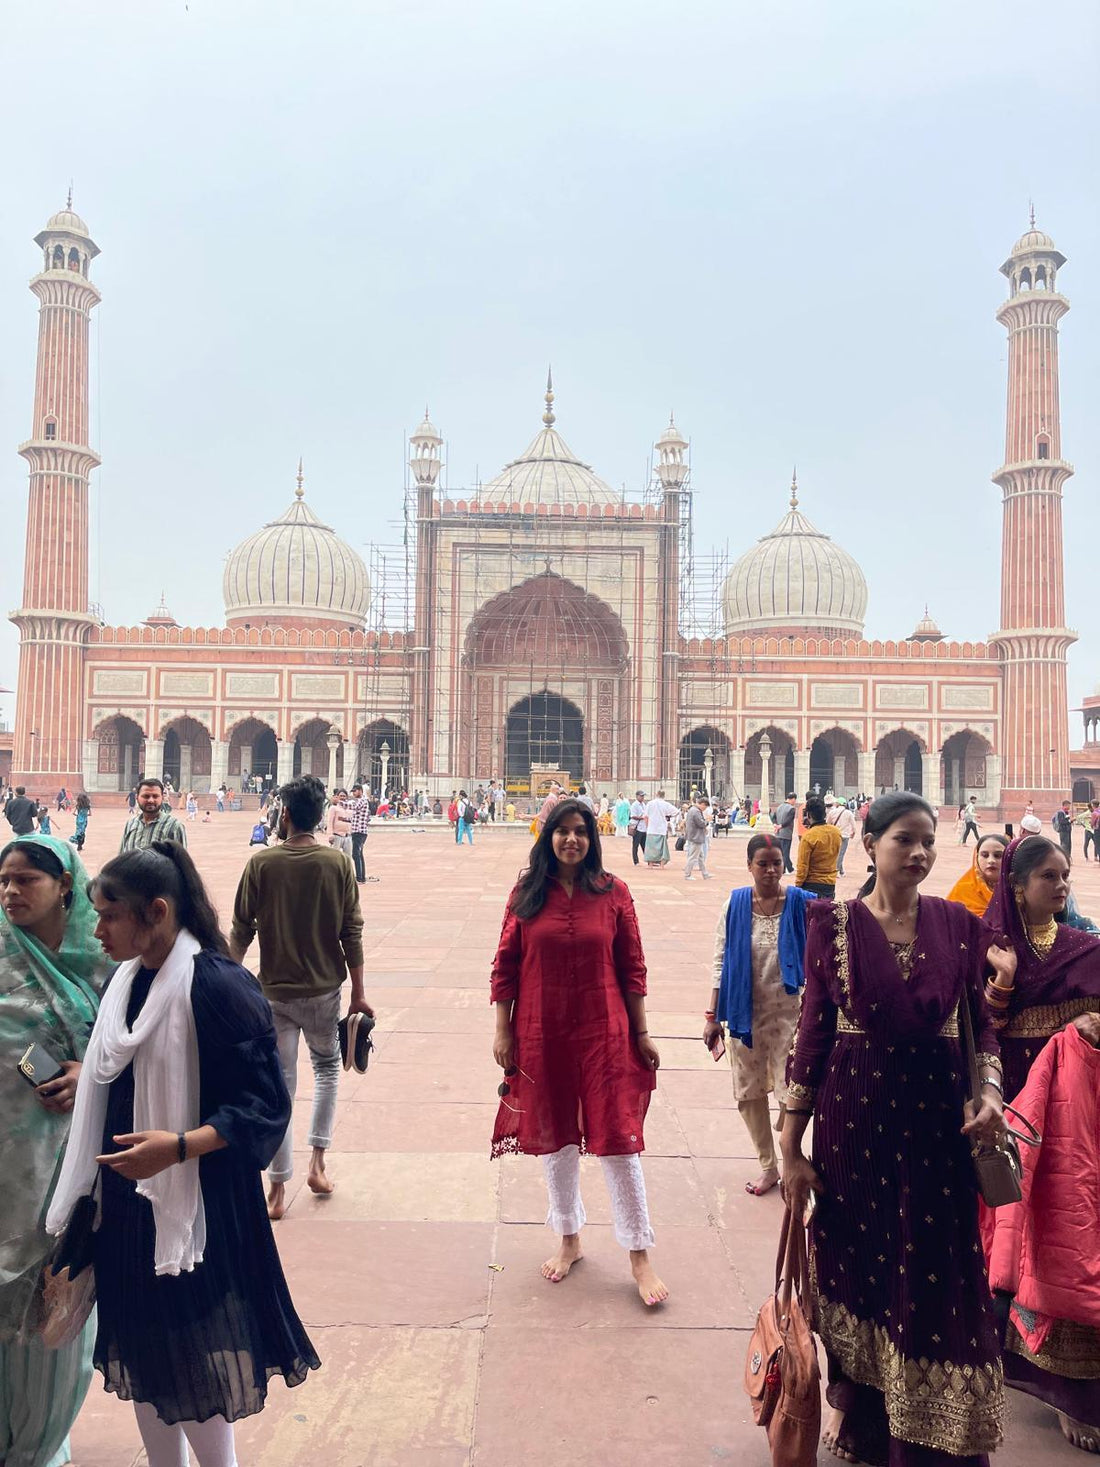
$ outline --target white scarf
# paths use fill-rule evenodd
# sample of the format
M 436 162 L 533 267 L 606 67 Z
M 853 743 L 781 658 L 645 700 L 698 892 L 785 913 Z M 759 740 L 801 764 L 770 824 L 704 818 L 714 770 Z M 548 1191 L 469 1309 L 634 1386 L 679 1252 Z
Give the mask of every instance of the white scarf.
M 106 989 L 83 1063 L 65 1158 L 46 1222 L 49 1234 L 62 1233 L 78 1200 L 92 1191 L 98 1170 L 95 1158 L 102 1152 L 109 1085 L 132 1061 L 135 1081 L 133 1132 L 157 1130 L 180 1133 L 200 1125 L 198 1048 L 191 998 L 195 956 L 201 945 L 183 928 L 158 973 L 132 1030 L 127 1029 L 126 1016 L 133 980 L 141 965 L 137 958 L 120 965 Z M 207 1231 L 197 1158 L 171 1167 L 137 1184 L 137 1192 L 152 1204 L 155 1227 L 155 1274 L 175 1276 L 202 1261 Z

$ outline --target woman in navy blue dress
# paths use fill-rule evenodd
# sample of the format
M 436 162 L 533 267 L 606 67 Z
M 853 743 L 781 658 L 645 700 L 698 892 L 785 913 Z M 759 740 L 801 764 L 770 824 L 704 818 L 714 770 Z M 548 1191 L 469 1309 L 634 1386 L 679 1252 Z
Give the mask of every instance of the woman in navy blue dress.
M 279 1064 L 269 1006 L 252 975 L 229 960 L 217 919 L 188 852 L 176 842 L 159 842 L 109 861 L 91 886 L 102 947 L 121 965 L 110 984 L 81 1074 L 69 1151 L 48 1221 L 51 1232 L 61 1230 L 76 1201 L 99 1181 L 102 1209 L 94 1256 L 99 1320 L 94 1359 L 108 1390 L 133 1401 L 151 1467 L 177 1467 L 190 1444 L 201 1467 L 235 1467 L 232 1421 L 262 1411 L 271 1375 L 297 1386 L 320 1363 L 291 1302 L 268 1220 L 261 1178 L 289 1123 L 290 1104 Z

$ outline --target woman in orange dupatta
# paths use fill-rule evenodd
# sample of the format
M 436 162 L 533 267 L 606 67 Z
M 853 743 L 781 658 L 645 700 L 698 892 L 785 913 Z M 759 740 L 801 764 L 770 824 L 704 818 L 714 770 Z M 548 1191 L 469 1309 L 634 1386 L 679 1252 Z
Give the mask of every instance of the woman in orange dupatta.
M 948 900 L 961 903 L 978 918 L 983 918 L 994 893 L 1000 875 L 1001 865 L 1008 839 L 1004 835 L 992 833 L 982 837 L 975 848 L 970 869 L 955 883 L 948 895 Z

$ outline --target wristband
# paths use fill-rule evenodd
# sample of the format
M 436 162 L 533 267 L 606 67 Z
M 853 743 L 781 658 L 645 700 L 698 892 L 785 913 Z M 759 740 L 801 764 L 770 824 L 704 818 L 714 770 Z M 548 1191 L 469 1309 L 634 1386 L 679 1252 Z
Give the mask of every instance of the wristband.
M 177 1160 L 181 1165 L 187 1161 L 187 1149 L 185 1133 L 177 1133 Z
M 717 1015 L 715 1011 L 705 1011 L 704 1016 L 705 1020 L 709 1022 L 717 1022 Z
M 635 1031 L 635 1037 L 647 1036 L 649 1031 L 647 1029 L 642 1031 Z
M 996 1089 L 1000 1095 L 1002 1100 L 1004 1099 L 1004 1092 L 1003 1087 L 999 1079 L 994 1076 L 982 1077 L 981 1084 L 983 1088 L 987 1086 Z

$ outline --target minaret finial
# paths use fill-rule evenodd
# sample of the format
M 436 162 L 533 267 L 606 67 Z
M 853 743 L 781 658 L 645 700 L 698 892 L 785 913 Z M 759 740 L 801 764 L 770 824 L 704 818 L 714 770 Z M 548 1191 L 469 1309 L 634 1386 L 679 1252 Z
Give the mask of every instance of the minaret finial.
M 70 179 L 67 196 L 66 207 L 67 210 L 71 211 L 72 207 L 73 183 L 72 179 Z
M 1029 223 L 1030 229 L 1034 230 L 1036 226 L 1035 209 L 1033 200 L 1029 200 Z
M 304 481 L 303 461 L 300 455 L 297 471 L 297 479 L 296 496 L 300 501 L 304 496 L 303 479 Z
M 792 470 L 792 478 L 790 492 L 790 507 L 793 509 L 798 507 L 797 467 L 795 465 Z
M 552 368 L 548 367 L 547 386 L 545 396 L 546 407 L 543 416 L 543 422 L 549 428 L 555 421 L 555 415 L 553 411 L 554 393 L 552 379 Z

